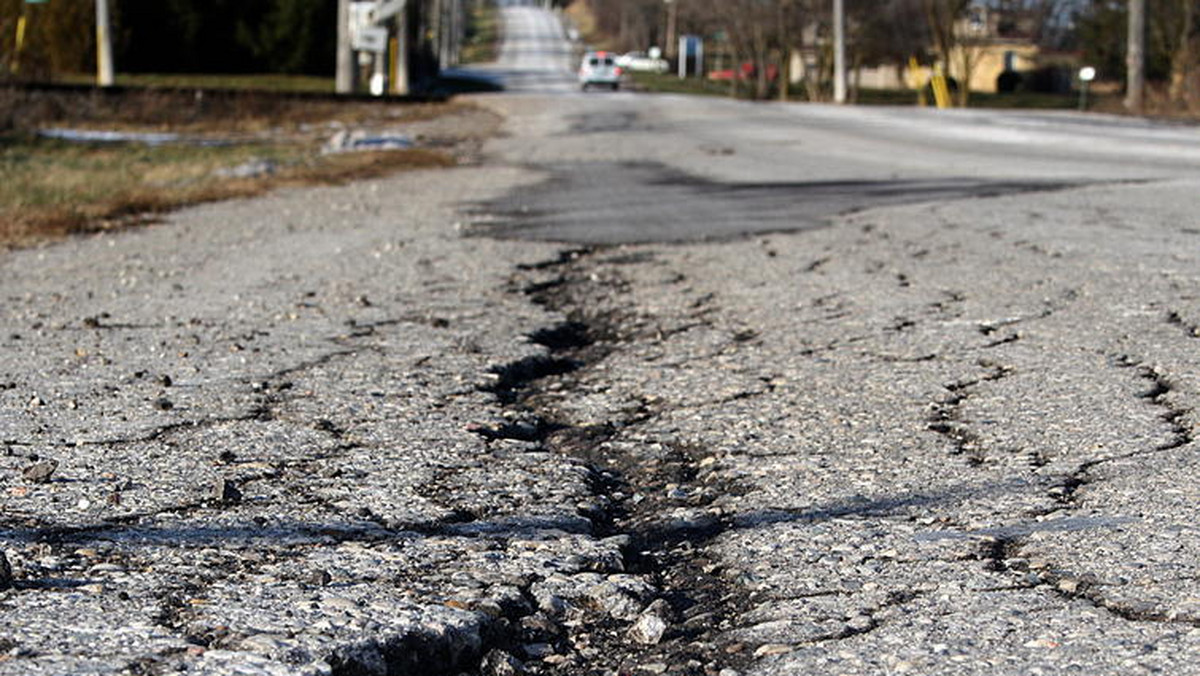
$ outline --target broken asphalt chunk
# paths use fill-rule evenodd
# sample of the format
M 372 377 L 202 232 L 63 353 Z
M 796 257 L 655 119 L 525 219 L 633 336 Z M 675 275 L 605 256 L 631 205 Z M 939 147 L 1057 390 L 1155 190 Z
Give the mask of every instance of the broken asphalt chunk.
M 51 459 L 38 462 L 27 467 L 22 472 L 23 478 L 30 483 L 40 484 L 50 482 L 52 476 L 58 466 L 58 461 Z
M 630 638 L 638 643 L 645 645 L 655 645 L 660 642 L 667 628 L 667 622 L 656 613 L 648 612 L 639 617 L 628 632 Z
M 224 505 L 236 504 L 242 500 L 243 495 L 234 482 L 221 476 L 215 483 L 212 497 L 218 503 Z
M 480 665 L 480 673 L 486 676 L 517 676 L 528 673 L 522 662 L 510 654 L 498 649 L 493 649 L 485 655 Z
M 0 551 L 0 591 L 11 588 L 13 582 L 12 569 L 3 551 Z

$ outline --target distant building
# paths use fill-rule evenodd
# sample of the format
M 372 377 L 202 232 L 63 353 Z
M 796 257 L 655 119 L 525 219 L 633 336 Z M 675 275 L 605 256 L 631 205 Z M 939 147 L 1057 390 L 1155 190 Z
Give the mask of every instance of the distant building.
M 957 28 L 960 41 L 948 67 L 948 75 L 960 82 L 967 81 L 971 91 L 989 93 L 1010 90 L 1021 79 L 1039 68 L 1041 51 L 1036 38 L 1036 18 L 1028 13 L 995 10 L 982 3 L 974 3 L 967 11 Z
M 957 82 L 967 81 L 972 92 L 991 93 L 1011 90 L 1036 80 L 1039 88 L 1048 89 L 1070 88 L 1070 79 L 1054 78 L 1053 68 L 1073 60 L 1073 56 L 1045 50 L 1038 44 L 1038 17 L 1029 12 L 994 9 L 981 1 L 970 6 L 956 28 L 960 42 L 945 68 L 948 75 Z M 851 85 L 866 89 L 912 89 L 928 82 L 934 70 L 928 65 L 923 65 L 912 71 L 908 63 L 884 63 L 855 67 L 850 74 Z M 794 84 L 816 76 L 829 67 L 825 62 L 827 48 L 815 23 L 803 32 L 801 43 L 806 47 L 793 51 L 789 73 Z

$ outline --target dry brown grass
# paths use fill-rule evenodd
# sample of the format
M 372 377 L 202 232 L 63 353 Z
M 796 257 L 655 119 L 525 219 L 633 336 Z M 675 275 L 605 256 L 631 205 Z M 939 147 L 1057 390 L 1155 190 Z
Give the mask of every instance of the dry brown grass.
M 468 108 L 454 104 L 387 105 L 325 101 L 258 105 L 231 112 L 227 106 L 213 107 L 220 115 L 201 115 L 176 109 L 165 100 L 155 104 L 144 99 L 137 104 L 99 114 L 94 106 L 72 119 L 64 106 L 51 118 L 56 125 L 134 131 L 168 131 L 238 140 L 229 145 L 205 146 L 182 143 L 149 147 L 141 144 L 84 144 L 45 139 L 19 130 L 0 137 L 0 248 L 31 245 L 76 234 L 131 226 L 154 220 L 159 214 L 191 204 L 258 195 L 275 188 L 341 183 L 408 170 L 439 168 L 456 164 L 452 152 L 422 148 L 403 150 L 322 154 L 319 147 L 332 132 L 331 123 L 346 127 L 389 128 L 463 113 Z M 249 178 L 225 177 L 219 172 L 255 160 L 265 160 L 275 167 L 274 172 Z
M 456 163 L 453 157 L 441 151 L 419 149 L 299 156 L 291 149 L 292 165 L 283 165 L 273 174 L 249 178 L 224 178 L 212 172 L 221 152 L 198 157 L 188 151 L 168 157 L 169 149 L 155 148 L 150 154 L 161 153 L 162 162 L 144 161 L 146 149 L 104 149 L 97 150 L 86 166 L 49 171 L 19 178 L 6 166 L 3 171 L 5 182 L 0 188 L 0 247 L 26 246 L 72 235 L 133 226 L 156 220 L 156 216 L 187 205 L 260 195 L 275 188 L 335 184 L 387 175 L 399 171 L 448 167 Z M 54 152 L 42 154 L 48 163 L 55 163 Z

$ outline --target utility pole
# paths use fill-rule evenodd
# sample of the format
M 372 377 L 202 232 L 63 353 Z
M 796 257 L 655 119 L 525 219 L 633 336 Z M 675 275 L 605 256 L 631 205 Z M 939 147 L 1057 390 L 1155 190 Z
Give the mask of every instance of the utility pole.
M 667 6 L 667 23 L 665 45 L 663 45 L 666 59 L 670 60 L 674 59 L 677 53 L 676 43 L 678 6 L 677 7 L 678 0 L 663 0 Z
M 1134 113 L 1142 113 L 1144 104 L 1145 74 L 1145 0 L 1129 0 L 1128 42 L 1126 59 L 1127 73 L 1127 90 L 1124 104 L 1127 110 Z
M 451 66 L 458 66 L 458 56 L 462 47 L 462 28 L 463 24 L 462 15 L 462 0 L 450 0 L 450 46 L 449 59 L 446 59 L 446 65 Z
M 391 90 L 393 94 L 404 95 L 409 94 L 409 65 L 408 61 L 409 43 L 409 11 L 407 8 L 397 14 L 394 22 L 396 34 L 393 50 L 393 66 L 391 76 Z
M 779 39 L 781 51 L 780 67 L 778 76 L 779 82 L 779 101 L 788 101 L 791 75 L 791 37 L 788 33 L 788 9 L 790 9 L 790 0 L 780 0 L 777 9 L 777 26 L 779 30 Z
M 843 104 L 847 101 L 847 78 L 845 53 L 846 49 L 845 40 L 845 23 L 844 0 L 833 0 L 834 63 L 834 103 Z
M 354 54 L 351 46 L 350 33 L 350 0 L 338 0 L 336 72 L 335 83 L 335 91 L 340 94 L 348 94 L 353 92 L 354 86 Z
M 114 83 L 114 67 L 112 55 L 112 47 L 108 5 L 108 0 L 96 0 L 96 27 L 97 49 L 97 85 L 103 87 L 111 87 Z
M 438 71 L 449 66 L 449 39 L 450 35 L 449 18 L 449 0 L 435 0 L 436 28 L 434 32 L 437 43 L 436 50 Z

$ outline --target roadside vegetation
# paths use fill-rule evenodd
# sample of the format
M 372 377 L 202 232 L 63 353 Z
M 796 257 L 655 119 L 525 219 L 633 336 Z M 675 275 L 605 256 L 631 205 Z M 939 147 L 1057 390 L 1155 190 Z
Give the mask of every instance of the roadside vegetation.
M 486 134 L 489 123 L 474 117 L 449 134 L 399 150 L 329 153 L 323 148 L 339 130 L 390 133 L 468 110 L 456 104 L 341 101 L 319 95 L 333 94 L 337 3 L 326 0 L 243 0 L 234 3 L 181 0 L 122 0 L 111 4 L 118 91 L 78 91 L 41 85 L 93 85 L 96 49 L 93 2 L 0 0 L 0 248 L 28 245 L 73 234 L 122 227 L 153 220 L 161 213 L 188 204 L 259 194 L 277 187 L 336 183 L 409 169 L 449 166 L 463 150 L 458 141 Z M 500 36 L 499 11 L 492 0 L 469 0 L 463 62 L 485 62 L 496 58 Z M 148 134 L 172 133 L 178 139 L 150 144 L 136 140 L 79 142 L 47 137 L 47 129 Z M 462 83 L 443 84 L 443 89 L 462 89 Z M 20 23 L 24 42 L 14 40 Z
M 847 59 L 851 102 L 908 104 L 918 100 L 908 78 L 930 81 L 935 72 L 945 73 L 953 106 L 1072 108 L 1080 103 L 1080 67 L 1093 66 L 1096 78 L 1089 88 L 1089 109 L 1107 112 L 1126 112 L 1121 102 L 1127 76 L 1125 54 L 1131 3 L 1094 0 L 845 0 Z M 636 75 L 637 86 L 656 91 L 717 93 L 755 100 L 831 101 L 833 94 L 833 34 L 830 0 L 692 0 L 665 3 L 661 0 L 567 0 L 566 12 L 589 44 L 616 52 L 643 51 L 657 44 L 673 60 L 678 35 L 702 37 L 707 66 L 739 64 L 749 76 L 717 87 L 673 82 L 670 78 Z M 1200 0 L 1163 0 L 1146 4 L 1145 105 L 1138 112 L 1157 116 L 1200 119 Z M 856 83 L 894 81 L 891 92 L 858 90 Z
M 637 90 L 650 92 L 714 96 L 731 96 L 731 87 L 729 83 L 697 78 L 690 78 L 682 79 L 672 73 L 632 72 L 628 74 Z
M 296 93 L 331 94 L 335 91 L 334 78 L 322 76 L 275 74 L 192 74 L 188 73 L 172 74 L 133 74 L 117 73 L 114 84 L 119 87 L 236 90 L 247 90 Z M 56 79 L 64 84 L 83 85 L 94 85 L 95 74 L 62 74 Z
M 129 226 L 154 220 L 156 215 L 185 205 L 260 194 L 279 187 L 338 183 L 405 170 L 450 166 L 456 161 L 447 150 L 418 147 L 384 151 L 325 153 L 322 148 L 334 134 L 343 129 L 393 129 L 468 110 L 459 104 L 394 104 L 258 98 L 253 105 L 246 102 L 212 106 L 208 115 L 167 95 L 150 93 L 113 108 L 56 106 L 52 112 L 33 113 L 38 125 L 16 124 L 0 134 L 0 248 L 29 245 L 69 235 Z M 75 142 L 46 137 L 38 131 L 49 128 L 179 134 L 179 139 L 164 143 L 122 142 Z M 0 102 L 0 118 L 23 120 L 8 109 Z
M 501 31 L 499 12 L 495 4 L 490 2 L 471 3 L 468 9 L 468 20 L 466 28 L 465 39 L 461 55 L 461 62 L 466 64 L 491 62 L 496 60 L 499 54 Z
M 682 79 L 672 73 L 631 72 L 629 76 L 635 89 L 646 92 L 725 97 L 736 96 L 751 99 L 744 86 L 735 91 L 730 82 L 693 78 Z M 969 107 L 995 109 L 1066 110 L 1078 109 L 1080 102 L 1078 95 L 1037 92 L 1016 92 L 1004 94 L 974 93 L 969 103 Z M 921 102 L 917 91 L 909 89 L 878 89 L 861 88 L 852 90 L 851 103 L 862 105 L 877 105 L 900 106 L 914 105 Z M 1116 94 L 1091 95 L 1088 104 L 1088 110 L 1116 113 L 1121 109 L 1121 98 Z M 932 95 L 926 92 L 926 103 L 932 100 Z

